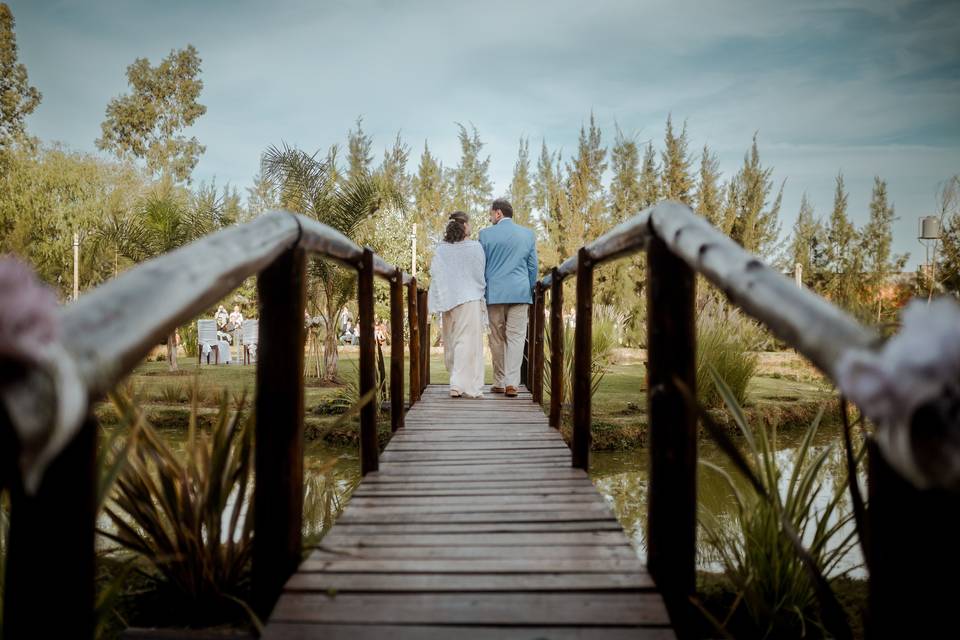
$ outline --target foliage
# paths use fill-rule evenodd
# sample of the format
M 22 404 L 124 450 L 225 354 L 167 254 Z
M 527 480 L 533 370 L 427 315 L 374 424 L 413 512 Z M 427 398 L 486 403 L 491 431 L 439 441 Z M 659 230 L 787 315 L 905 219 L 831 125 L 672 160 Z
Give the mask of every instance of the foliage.
M 372 217 L 385 203 L 401 210 L 404 206 L 402 194 L 384 188 L 384 184 L 370 176 L 364 176 L 359 167 L 353 179 L 346 182 L 336 180 L 334 148 L 325 160 L 318 159 L 318 153 L 310 154 L 284 144 L 279 147 L 269 147 L 262 157 L 262 173 L 274 186 L 284 207 L 311 217 L 349 237 L 355 237 L 365 220 Z M 337 266 L 329 260 L 318 258 L 310 263 L 310 298 L 315 301 L 317 292 L 322 296 L 319 312 L 326 324 L 324 344 L 324 380 L 336 380 L 338 368 L 337 333 L 342 309 L 355 290 L 355 275 L 353 271 Z
M 763 341 L 763 333 L 759 326 L 746 318 L 738 311 L 715 299 L 708 299 L 697 316 L 696 359 L 696 380 L 698 401 L 706 407 L 712 408 L 722 406 L 723 400 L 710 372 L 716 371 L 738 403 L 742 405 L 746 400 L 748 386 L 757 368 L 758 358 L 756 351 Z
M 193 407 L 184 454 L 175 453 L 145 419 L 139 408 L 125 396 L 113 395 L 112 399 L 131 442 L 126 464 L 118 470 L 114 489 L 104 510 L 116 530 L 99 529 L 99 533 L 136 555 L 140 568 L 181 603 L 177 609 L 189 623 L 213 622 L 236 611 L 237 607 L 250 612 L 241 599 L 246 592 L 252 545 L 253 514 L 249 504 L 253 479 L 253 417 L 245 417 L 243 398 L 239 399 L 237 410 L 231 414 L 224 394 L 216 420 L 209 433 L 198 429 L 196 402 Z
M 22 139 L 25 134 L 25 118 L 34 111 L 41 101 L 42 95 L 37 89 L 29 84 L 27 69 L 24 64 L 18 62 L 17 44 L 14 31 L 15 21 L 9 6 L 5 3 L 0 3 L 0 154 L 15 141 Z
M 948 180 L 942 189 L 939 199 L 939 215 L 941 223 L 941 241 L 939 245 L 939 257 L 937 267 L 937 277 L 938 283 L 944 291 L 960 298 L 960 175 L 955 175 Z M 927 287 L 925 292 L 932 291 L 932 287 Z
M 197 51 L 191 44 L 184 49 L 174 50 L 154 68 L 146 58 L 138 58 L 127 68 L 126 75 L 132 92 L 112 99 L 106 108 L 106 118 L 101 125 L 102 135 L 96 142 L 98 148 L 116 154 L 119 158 L 131 157 L 145 160 L 148 171 L 178 181 L 189 181 L 190 175 L 205 149 L 195 137 L 188 138 L 178 133 L 191 125 L 206 112 L 206 107 L 198 102 L 204 83 L 199 78 L 201 61 Z
M 604 377 L 609 370 L 613 360 L 613 351 L 617 345 L 617 334 L 624 322 L 624 317 L 611 307 L 595 305 L 593 312 L 590 373 L 591 379 L 591 397 L 595 395 Z M 573 394 L 573 381 L 576 375 L 574 357 L 575 328 L 565 326 L 563 334 L 563 354 L 562 373 L 563 379 L 561 401 L 561 406 L 572 404 Z M 550 331 L 546 331 L 544 350 L 544 389 L 546 396 L 550 395 L 551 355 L 552 351 Z
M 678 136 L 674 131 L 672 123 L 672 116 L 668 116 L 664 142 L 664 149 L 661 154 L 662 167 L 660 175 L 661 179 L 660 190 L 663 198 L 677 201 L 693 205 L 693 196 L 694 182 L 690 171 L 692 162 L 688 152 L 688 143 L 686 121 Z
M 709 545 L 716 552 L 738 593 L 734 608 L 743 603 L 763 637 L 808 637 L 814 635 L 849 635 L 849 627 L 835 596 L 829 589 L 826 577 L 838 574 L 837 565 L 855 543 L 856 532 L 842 533 L 852 520 L 853 514 L 842 511 L 844 495 L 851 481 L 849 475 L 834 487 L 825 487 L 817 481 L 831 454 L 829 446 L 818 452 L 811 447 L 820 423 L 822 411 L 809 427 L 792 460 L 793 470 L 789 478 L 784 477 L 777 464 L 775 434 L 764 427 L 755 430 L 746 421 L 738 403 L 720 376 L 712 371 L 714 381 L 746 443 L 745 459 L 709 418 L 704 418 L 713 435 L 721 438 L 721 445 L 748 480 L 746 486 L 721 467 L 705 461 L 700 464 L 721 476 L 735 500 L 736 514 L 732 522 L 724 522 L 708 510 L 701 509 L 699 518 Z M 853 474 L 862 456 L 862 449 L 848 473 Z M 816 505 L 821 496 L 826 496 L 825 504 Z
M 101 217 L 118 215 L 134 203 L 143 184 L 142 177 L 130 168 L 86 154 L 71 152 L 57 146 L 35 148 L 21 146 L 6 152 L 4 170 L 0 172 L 0 252 L 13 252 L 27 260 L 43 280 L 57 289 L 62 300 L 72 293 L 73 237 L 76 232 L 80 243 L 79 279 L 82 290 L 106 280 L 117 270 L 117 256 L 111 247 L 96 245 L 96 230 Z
M 699 173 L 699 182 L 696 195 L 696 210 L 715 226 L 719 227 L 721 223 L 722 207 L 722 189 L 719 183 L 720 179 L 719 162 L 716 154 L 710 152 L 705 144 L 702 151 Z
M 778 240 L 780 228 L 778 220 L 783 191 L 783 183 L 773 200 L 769 203 L 769 198 L 773 185 L 771 177 L 774 170 L 770 167 L 763 167 L 760 161 L 756 134 L 754 136 L 751 148 L 745 155 L 742 167 L 731 183 L 731 189 L 728 195 L 734 198 L 728 205 L 727 214 L 733 216 L 733 220 L 727 220 L 725 224 L 731 237 L 743 246 L 747 251 L 768 259 L 774 257 L 778 249 Z
M 787 264 L 783 265 L 792 273 L 798 263 L 801 267 L 802 282 L 807 286 L 816 291 L 822 291 L 825 283 L 827 267 L 827 244 L 826 231 L 819 219 L 815 218 L 814 208 L 808 199 L 806 194 L 803 194 L 797 219 L 794 224 L 792 237 L 787 250 Z
M 529 227 L 533 221 L 532 216 L 534 205 L 534 194 L 531 179 L 531 169 L 529 155 L 529 138 L 521 137 L 519 144 L 518 157 L 514 167 L 510 188 L 509 199 L 514 211 L 513 220 L 520 225 Z
M 469 131 L 463 124 L 457 123 L 459 131 L 458 135 L 461 149 L 461 159 L 449 176 L 451 200 L 450 205 L 451 210 L 461 210 L 469 214 L 474 220 L 474 227 L 479 228 L 484 215 L 488 211 L 491 200 L 492 187 L 489 175 L 490 158 L 480 159 L 484 144 L 480 139 L 477 128 L 472 125 Z

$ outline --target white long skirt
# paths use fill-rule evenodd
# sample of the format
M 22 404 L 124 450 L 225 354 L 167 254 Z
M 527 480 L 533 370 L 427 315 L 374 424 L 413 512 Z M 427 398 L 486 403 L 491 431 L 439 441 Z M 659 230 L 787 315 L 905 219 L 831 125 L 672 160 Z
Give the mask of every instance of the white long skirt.
M 484 301 L 476 300 L 459 305 L 442 313 L 442 337 L 444 345 L 445 366 L 450 375 L 450 390 L 467 396 L 478 397 L 482 395 L 484 375 L 483 326 Z

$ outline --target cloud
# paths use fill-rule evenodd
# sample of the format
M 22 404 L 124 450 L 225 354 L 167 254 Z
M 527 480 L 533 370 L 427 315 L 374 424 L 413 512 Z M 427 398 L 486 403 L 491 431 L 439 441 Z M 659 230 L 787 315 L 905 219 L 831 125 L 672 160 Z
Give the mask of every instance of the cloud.
M 573 152 L 580 125 L 594 112 L 609 144 L 615 120 L 624 131 L 659 143 L 667 114 L 688 122 L 694 151 L 707 143 L 719 153 L 724 174 L 734 174 L 755 130 L 759 132 L 763 161 L 776 167 L 775 179 L 787 179 L 783 212 L 784 228 L 789 227 L 805 190 L 823 212 L 829 210 L 834 175 L 843 168 L 851 191 L 851 211 L 862 224 L 874 174 L 886 178 L 903 219 L 896 243 L 897 250 L 913 249 L 912 218 L 930 210 L 937 184 L 960 167 L 960 3 L 893 0 L 801 3 L 736 0 L 709 4 L 692 0 L 511 2 L 455 3 L 436 1 L 240 2 L 12 2 L 22 59 L 45 100 L 27 124 L 35 134 L 91 151 L 108 99 L 126 90 L 124 68 L 139 55 L 156 62 L 174 48 L 194 43 L 203 59 L 204 101 L 209 110 L 191 131 L 208 147 L 195 176 L 244 187 L 257 170 L 259 154 L 268 145 L 283 141 L 313 150 L 342 140 L 358 114 L 379 146 L 387 146 L 399 130 L 412 147 L 410 163 L 415 168 L 425 139 L 448 167 L 457 163 L 456 122 L 475 123 L 485 141 L 498 194 L 507 189 L 520 135 Z

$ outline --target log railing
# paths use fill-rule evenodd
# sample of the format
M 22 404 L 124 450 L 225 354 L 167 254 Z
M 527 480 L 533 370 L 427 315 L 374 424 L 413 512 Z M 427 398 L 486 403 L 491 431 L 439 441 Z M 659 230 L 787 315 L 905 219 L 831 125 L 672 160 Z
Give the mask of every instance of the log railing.
M 685 401 L 683 386 L 695 397 L 695 274 L 699 274 L 726 294 L 728 299 L 805 357 L 836 383 L 840 357 L 849 350 L 878 348 L 880 336 L 822 298 L 762 263 L 684 204 L 664 201 L 625 221 L 549 271 L 535 287 L 528 338 L 528 356 L 533 366 L 526 376 L 535 401 L 542 404 L 544 297 L 550 291 L 550 426 L 560 427 L 563 380 L 563 280 L 576 276 L 572 446 L 573 467 L 590 468 L 592 299 L 594 269 L 604 263 L 645 249 L 646 254 L 647 328 L 647 387 L 649 446 L 647 565 L 666 601 L 676 625 L 690 614 L 689 601 L 695 590 L 697 453 L 695 408 Z M 908 610 L 922 611 L 925 629 L 948 623 L 950 609 L 937 585 L 943 580 L 952 581 L 960 567 L 960 553 L 955 542 L 960 518 L 960 500 L 956 494 L 916 490 L 894 472 L 873 446 L 869 450 L 870 538 L 867 561 L 871 570 L 869 627 L 878 638 L 891 629 L 905 630 L 919 622 Z M 919 548 L 931 562 L 913 562 Z M 936 556 L 940 558 L 939 579 L 932 578 Z M 895 514 L 911 515 L 906 522 Z
M 287 578 L 299 565 L 302 550 L 304 313 L 306 289 L 306 261 L 311 254 L 326 257 L 357 270 L 360 336 L 360 396 L 365 397 L 375 386 L 373 276 L 390 281 L 391 337 L 390 398 L 392 430 L 403 427 L 403 289 L 407 288 L 410 344 L 410 406 L 419 399 L 429 379 L 428 353 L 419 346 L 427 326 L 427 292 L 417 289 L 416 280 L 335 230 L 303 216 L 276 210 L 248 223 L 217 232 L 177 250 L 141 264 L 61 309 L 62 343 L 76 367 L 91 404 L 100 400 L 140 363 L 154 345 L 232 291 L 249 276 L 257 275 L 260 315 L 255 408 L 256 425 L 254 514 L 255 528 L 252 568 L 255 611 L 268 615 Z M 67 439 L 34 493 L 27 493 L 15 473 L 11 479 L 11 517 L 4 608 L 4 637 L 93 637 L 93 613 L 96 425 L 92 415 Z M 374 395 L 360 411 L 361 472 L 365 474 L 378 468 L 378 430 Z M 3 465 L 16 461 L 18 444 L 4 411 L 0 410 L 0 443 L 7 445 L 0 455 Z M 37 386 L 38 407 L 53 401 L 51 387 Z M 44 609 L 56 609 L 56 615 L 43 614 Z

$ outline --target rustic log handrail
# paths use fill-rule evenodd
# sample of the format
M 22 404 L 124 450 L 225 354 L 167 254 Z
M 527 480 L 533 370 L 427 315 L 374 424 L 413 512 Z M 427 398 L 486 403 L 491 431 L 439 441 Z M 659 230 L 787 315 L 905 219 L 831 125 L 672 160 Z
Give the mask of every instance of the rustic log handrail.
M 765 325 L 773 334 L 801 353 L 835 382 L 839 360 L 847 350 L 877 347 L 879 335 L 820 297 L 767 266 L 684 204 L 665 200 L 622 222 L 552 269 L 535 286 L 533 330 L 539 338 L 543 333 L 545 293 L 551 291 L 550 333 L 551 337 L 550 425 L 560 427 L 560 398 L 563 387 L 563 346 L 562 281 L 576 274 L 577 286 L 573 394 L 572 464 L 585 470 L 589 468 L 593 271 L 601 264 L 645 249 L 647 253 L 648 401 L 650 468 L 648 499 L 647 564 L 676 620 L 684 619 L 693 592 L 696 549 L 696 429 L 694 412 L 685 399 L 684 392 L 695 392 L 695 273 L 699 273 L 725 293 L 731 302 Z M 535 385 L 541 371 L 527 375 Z M 542 371 L 543 358 L 533 364 Z M 544 402 L 534 391 L 534 401 Z
M 257 373 L 254 517 L 256 533 L 253 557 L 254 608 L 262 615 L 268 614 L 287 577 L 295 570 L 301 555 L 303 464 L 303 350 L 306 259 L 311 254 L 323 256 L 357 270 L 361 333 L 361 398 L 374 389 L 373 275 L 390 281 L 392 340 L 402 339 L 402 288 L 408 289 L 411 344 L 410 370 L 421 375 L 411 380 L 411 406 L 426 385 L 429 370 L 415 346 L 418 324 L 426 325 L 426 294 L 416 288 L 416 280 L 334 229 L 301 215 L 273 210 L 248 223 L 221 230 L 174 251 L 138 265 L 61 309 L 59 318 L 64 330 L 62 345 L 72 359 L 91 402 L 99 400 L 137 366 L 153 346 L 241 284 L 247 278 L 257 274 L 260 297 L 260 336 Z M 24 560 L 7 563 L 4 631 L 8 638 L 47 635 L 92 636 L 94 493 L 95 420 L 89 418 L 65 439 L 35 495 L 28 495 L 16 481 L 12 490 L 10 557 Z M 361 410 L 361 469 L 364 474 L 377 468 L 379 451 L 374 396 Z M 403 344 L 391 349 L 391 412 L 403 409 Z M 64 513 L 75 520 L 61 525 L 91 533 L 68 537 L 74 543 L 64 545 L 50 519 L 51 513 Z M 52 402 L 53 387 L 41 386 L 31 390 L 40 406 Z M 35 616 L 49 602 L 70 603 L 58 616 Z M 0 415 L 0 441 L 6 442 L 9 428 L 5 415 Z M 402 416 L 392 415 L 391 428 L 403 427 Z M 64 503 L 76 507 L 62 512 Z

